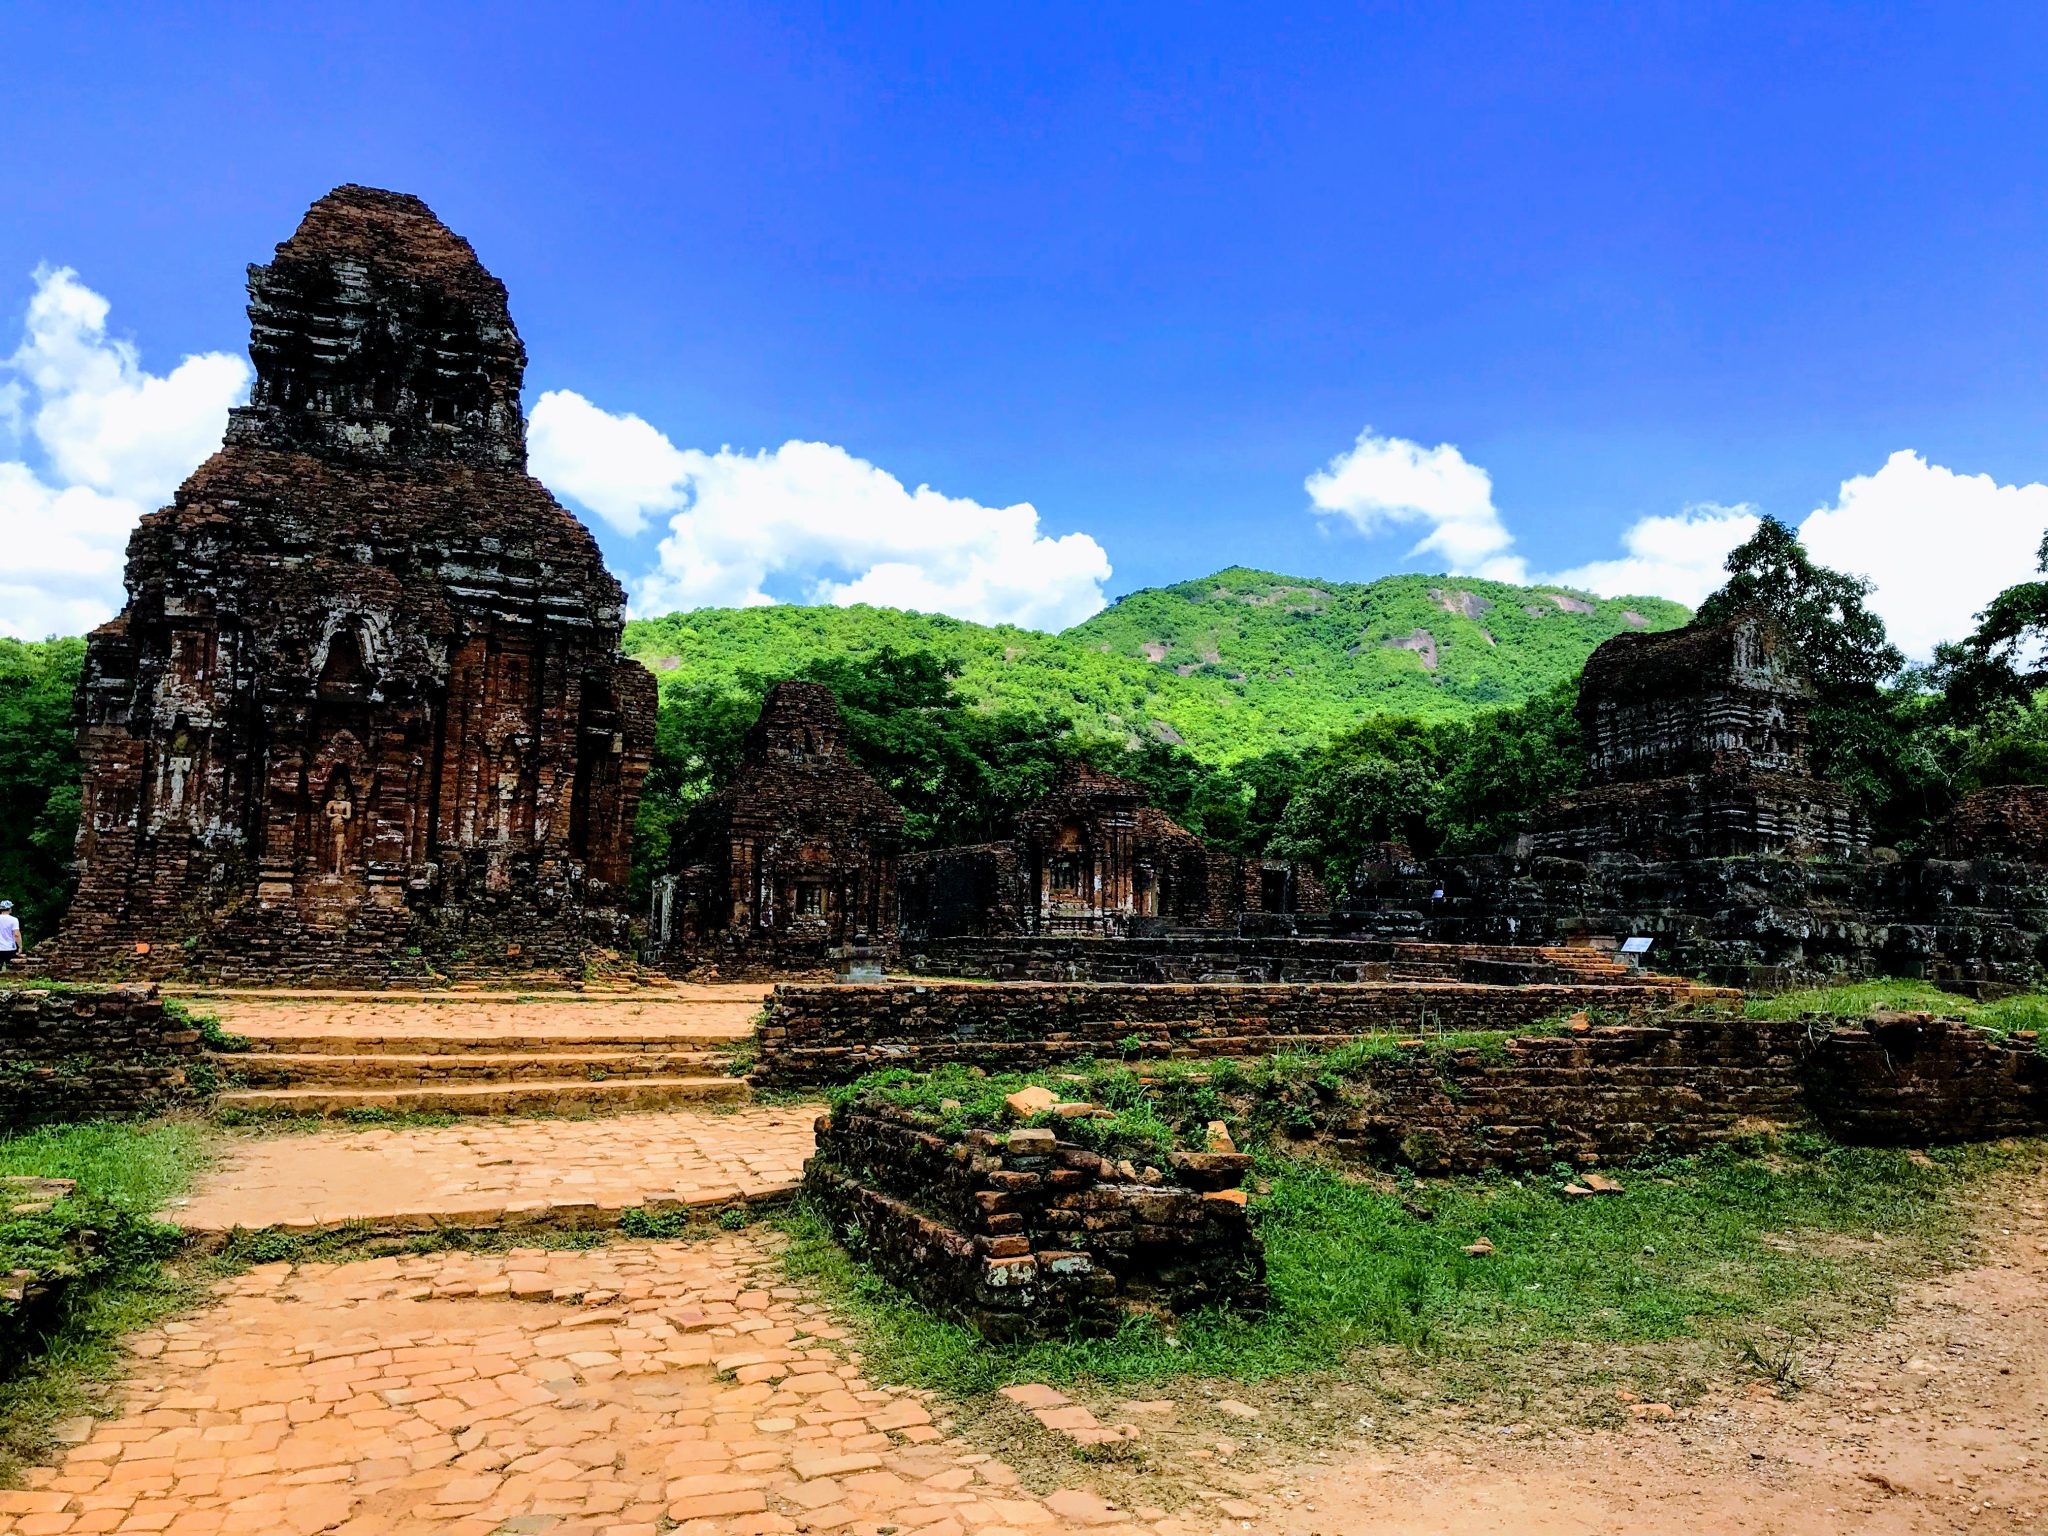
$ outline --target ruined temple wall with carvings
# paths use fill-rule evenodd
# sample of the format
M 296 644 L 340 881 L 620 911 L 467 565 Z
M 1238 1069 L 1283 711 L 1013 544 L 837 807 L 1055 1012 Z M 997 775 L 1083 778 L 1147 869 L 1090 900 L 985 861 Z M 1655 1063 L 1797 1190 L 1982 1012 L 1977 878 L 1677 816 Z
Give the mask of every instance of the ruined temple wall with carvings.
M 895 944 L 903 815 L 884 790 L 849 754 L 844 719 L 830 689 L 804 681 L 783 681 L 772 688 L 745 743 L 734 780 L 696 810 L 675 839 L 669 872 L 657 882 L 650 901 L 648 959 L 680 975 L 712 970 L 722 976 L 825 968 L 868 952 L 887 954 Z
M 284 979 L 371 979 L 454 963 L 577 966 L 591 941 L 621 938 L 631 828 L 653 734 L 653 679 L 618 653 L 624 599 L 588 532 L 526 472 L 518 393 L 524 355 L 496 278 L 416 199 L 351 186 L 322 198 L 268 266 L 250 269 L 253 401 L 232 414 L 225 443 L 130 540 L 125 610 L 90 638 L 78 705 L 84 774 L 77 899 L 48 960 L 59 969 Z

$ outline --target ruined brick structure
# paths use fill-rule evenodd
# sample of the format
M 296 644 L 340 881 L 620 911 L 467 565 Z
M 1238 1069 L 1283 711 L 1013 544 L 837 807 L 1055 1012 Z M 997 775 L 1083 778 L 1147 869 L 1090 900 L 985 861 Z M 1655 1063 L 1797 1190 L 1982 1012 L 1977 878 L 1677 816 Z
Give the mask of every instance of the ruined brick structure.
M 50 957 L 58 967 L 265 979 L 372 979 L 440 964 L 576 966 L 591 936 L 617 942 L 634 814 L 652 739 L 653 679 L 619 653 L 623 596 L 587 530 L 526 471 L 520 393 L 525 357 L 501 284 L 417 198 L 346 185 L 316 202 L 270 264 L 249 269 L 253 400 L 231 413 L 225 443 L 129 541 L 126 608 L 92 635 L 78 699 L 84 794 L 77 900 Z
M 736 779 L 697 810 L 674 845 L 670 873 L 655 883 L 649 925 L 649 957 L 673 970 L 713 966 L 722 974 L 816 968 L 871 952 L 878 959 L 892 950 L 896 936 L 897 870 L 904 816 L 884 790 L 848 755 L 846 729 L 834 694 L 819 684 L 788 680 L 774 686 L 747 737 Z
M 202 1100 L 208 1088 L 200 1034 L 182 1015 L 168 1010 L 154 985 L 132 984 L 98 988 L 30 986 L 0 986 L 0 1136 L 38 1125 L 156 1114 Z
M 1142 1172 L 1043 1130 L 947 1132 L 932 1118 L 892 1105 L 856 1102 L 818 1121 L 817 1153 L 806 1163 L 804 1191 L 842 1240 L 855 1240 L 862 1259 L 935 1310 L 1002 1342 L 1114 1330 L 1128 1315 L 1188 1314 L 1213 1305 L 1255 1310 L 1266 1304 L 1264 1249 L 1239 1186 L 1252 1159 L 1237 1153 L 1176 1153 Z
M 1648 1018 L 1683 1003 L 1739 1002 L 1738 994 L 1667 977 L 1583 979 L 1561 969 L 1554 979 L 1449 980 L 1280 984 L 1210 983 L 1088 983 L 896 979 L 852 984 L 786 983 L 776 987 L 756 1036 L 755 1081 L 782 1089 L 851 1081 L 868 1072 L 898 1066 L 921 1070 L 953 1062 L 994 1071 L 1037 1070 L 1086 1057 L 1132 1061 L 1259 1056 L 1331 1048 L 1369 1035 L 1415 1031 L 1510 1031 L 1589 1008 L 1611 1017 Z
M 928 938 L 1032 934 L 1112 937 L 1149 930 L 1232 926 L 1245 913 L 1321 912 L 1328 908 L 1325 893 L 1310 873 L 1290 863 L 1245 860 L 1212 848 L 1147 802 L 1137 784 L 1072 761 L 1048 796 L 1019 814 L 1010 840 L 912 855 L 903 862 L 904 930 Z
M 1583 789 L 1540 810 L 1528 834 L 1526 852 L 1574 858 L 1614 853 L 1651 858 L 1689 858 L 1772 853 L 1848 855 L 1868 845 L 1867 827 L 1848 792 L 1814 777 L 1809 765 L 1811 683 L 1787 635 L 1771 620 L 1751 614 L 1718 625 L 1615 636 L 1593 651 L 1581 680 L 1577 712 L 1587 751 Z
M 1417 863 L 1403 851 L 1362 865 L 1339 923 L 1351 932 L 1474 944 L 1614 943 L 1628 936 L 1648 936 L 1657 967 L 1765 988 L 1839 978 L 1906 974 L 1978 991 L 2030 984 L 2048 968 L 2048 789 L 2001 787 L 1966 798 L 1913 858 L 1868 848 L 1864 822 L 1845 790 L 1812 777 L 1807 758 L 1810 685 L 1780 630 L 1750 616 L 1719 626 L 1616 637 L 1593 653 L 1578 704 L 1587 749 L 1587 787 L 1538 810 L 1529 831 L 1506 853 Z

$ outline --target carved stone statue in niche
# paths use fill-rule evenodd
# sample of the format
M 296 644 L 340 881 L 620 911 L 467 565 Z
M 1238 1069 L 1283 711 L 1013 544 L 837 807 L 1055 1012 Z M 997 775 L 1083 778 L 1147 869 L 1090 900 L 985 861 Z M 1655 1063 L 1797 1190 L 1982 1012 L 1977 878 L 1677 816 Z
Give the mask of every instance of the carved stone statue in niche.
M 157 809 L 159 821 L 183 821 L 188 815 L 186 800 L 194 765 L 194 752 L 189 729 L 181 721 L 166 748 L 159 788 Z
M 517 753 L 508 748 L 500 757 L 490 815 L 490 837 L 493 842 L 505 843 L 513 840 L 515 807 L 519 790 L 520 774 Z
M 355 809 L 348 777 L 345 771 L 337 774 L 331 783 L 327 800 L 321 811 L 325 825 L 323 870 L 328 874 L 339 875 L 346 872 L 350 865 L 349 852 Z

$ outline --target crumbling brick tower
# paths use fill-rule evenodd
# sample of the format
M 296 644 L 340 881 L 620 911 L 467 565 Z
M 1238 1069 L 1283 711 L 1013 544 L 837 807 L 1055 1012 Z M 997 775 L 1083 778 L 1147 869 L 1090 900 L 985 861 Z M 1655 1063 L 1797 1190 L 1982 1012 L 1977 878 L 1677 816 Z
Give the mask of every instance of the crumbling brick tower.
M 1579 792 L 1538 809 L 1528 839 L 1530 851 L 1576 859 L 1612 854 L 1651 859 L 1684 859 L 1776 854 L 1846 857 L 1867 847 L 1868 827 L 1849 792 L 1812 776 L 1809 760 L 1812 684 L 1789 636 L 1771 618 L 1750 612 L 1718 625 L 1615 636 L 1593 651 L 1581 679 L 1577 713 L 1587 752 L 1585 784 Z
M 249 269 L 253 401 L 232 413 L 224 444 L 129 541 L 124 612 L 91 636 L 78 704 L 84 773 L 78 895 L 52 960 L 73 972 L 111 967 L 251 979 L 374 979 L 441 961 L 479 966 L 579 964 L 590 938 L 619 939 L 631 830 L 653 733 L 654 680 L 619 654 L 623 598 L 588 531 L 527 472 L 520 392 L 525 356 L 502 286 L 418 198 L 347 185 L 317 201 L 269 265 Z
M 670 874 L 655 882 L 649 925 L 649 956 L 676 971 L 714 964 L 724 976 L 821 968 L 864 951 L 879 959 L 893 952 L 897 933 L 897 872 L 905 817 L 886 791 L 849 755 L 847 730 L 834 693 L 820 684 L 790 679 L 774 685 L 747 737 L 735 780 L 697 808 L 675 841 Z

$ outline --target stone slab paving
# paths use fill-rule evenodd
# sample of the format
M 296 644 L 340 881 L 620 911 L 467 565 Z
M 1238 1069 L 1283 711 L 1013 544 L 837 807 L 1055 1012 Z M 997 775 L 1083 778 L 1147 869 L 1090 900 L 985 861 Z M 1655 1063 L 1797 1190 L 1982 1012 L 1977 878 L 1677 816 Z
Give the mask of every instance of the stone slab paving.
M 492 1040 L 533 1036 L 599 1042 L 611 1038 L 680 1037 L 741 1039 L 752 1033 L 752 1021 L 768 994 L 762 986 L 678 986 L 622 995 L 538 994 L 452 994 L 397 998 L 369 993 L 292 996 L 288 994 L 196 994 L 189 999 L 194 1007 L 217 1016 L 228 1031 L 280 1042 L 308 1038 L 358 1038 L 367 1042 L 423 1036 L 453 1039 Z
M 636 1206 L 711 1205 L 778 1198 L 793 1191 L 813 1146 L 813 1123 L 822 1106 L 756 1104 L 727 1113 L 675 1111 L 624 1114 L 597 1119 L 483 1121 L 444 1127 L 381 1127 L 235 1139 L 189 1198 L 162 1213 L 166 1219 L 205 1238 L 240 1228 L 315 1232 L 360 1223 L 390 1231 L 429 1230 L 435 1227 L 612 1226 L 619 1211 Z
M 783 1283 L 771 1238 L 749 1233 L 576 1251 L 450 1252 L 352 1263 L 262 1266 L 218 1285 L 212 1306 L 130 1340 L 134 1366 L 122 1411 L 17 1492 L 0 1492 L 0 1533 L 11 1536 L 144 1532 L 181 1536 L 409 1536 L 659 1536 L 752 1536 L 805 1532 L 934 1536 L 1040 1536 L 1080 1530 L 1111 1536 L 1204 1536 L 1216 1526 L 1112 1507 L 1088 1490 L 1080 1467 L 1067 1487 L 1042 1496 L 1025 1491 L 1012 1468 L 947 1435 L 925 1397 L 868 1382 L 818 1305 Z

